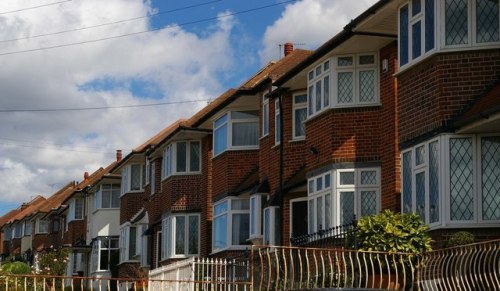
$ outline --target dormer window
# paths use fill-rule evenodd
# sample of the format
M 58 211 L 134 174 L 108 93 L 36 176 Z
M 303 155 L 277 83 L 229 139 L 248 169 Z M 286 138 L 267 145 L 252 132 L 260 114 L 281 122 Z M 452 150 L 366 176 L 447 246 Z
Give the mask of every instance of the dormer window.
M 227 150 L 233 150 L 258 149 L 258 140 L 259 136 L 258 132 L 259 124 L 259 115 L 258 111 L 233 111 L 225 114 L 218 118 L 214 123 L 214 143 L 213 147 L 214 151 L 214 156 L 216 156 Z

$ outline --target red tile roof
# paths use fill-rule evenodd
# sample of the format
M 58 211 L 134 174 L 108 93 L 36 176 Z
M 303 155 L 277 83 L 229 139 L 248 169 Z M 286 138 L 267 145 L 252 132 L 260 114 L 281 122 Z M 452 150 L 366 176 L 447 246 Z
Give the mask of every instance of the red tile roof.
M 16 221 L 19 221 L 32 214 L 38 210 L 40 206 L 44 204 L 46 200 L 43 196 L 37 195 L 36 197 L 31 200 L 31 201 L 20 206 L 20 211 L 19 211 L 6 222 L 8 223 L 12 223 Z

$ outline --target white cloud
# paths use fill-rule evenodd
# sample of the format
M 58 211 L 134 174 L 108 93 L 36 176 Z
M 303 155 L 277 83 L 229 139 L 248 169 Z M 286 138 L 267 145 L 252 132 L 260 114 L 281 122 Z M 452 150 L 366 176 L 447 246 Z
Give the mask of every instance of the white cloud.
M 0 56 L 0 109 L 94 107 L 215 98 L 217 93 L 224 90 L 218 77 L 219 73 L 226 74 L 235 65 L 230 38 L 235 21 L 232 17 L 226 17 L 213 25 L 201 36 L 177 27 L 110 40 L 62 48 Z M 0 113 L 0 175 L 4 183 L 0 185 L 2 201 L 27 201 L 35 194 L 49 195 L 71 180 L 81 180 L 85 171 L 91 172 L 112 162 L 115 149 L 123 149 L 125 154 L 178 118 L 189 117 L 207 103 L 202 102 L 165 106 L 108 110 L 37 113 Z M 152 10 L 149 1 L 135 0 L 88 0 L 77 1 L 16 13 L 0 15 L 0 40 L 11 39 L 92 25 L 145 15 Z M 91 29 L 13 42 L 0 42 L 0 54 L 10 52 L 66 44 L 143 31 L 150 28 L 147 18 L 144 19 Z M 39 1 L 2 0 L 0 4 L 0 12 L 26 7 L 40 5 Z M 148 86 L 161 94 L 153 99 L 147 96 L 135 96 L 134 82 L 146 82 Z
M 262 62 L 265 63 L 270 60 L 279 58 L 278 51 L 278 45 L 286 42 L 290 42 L 298 44 L 304 44 L 295 48 L 314 49 L 341 31 L 349 22 L 376 2 L 376 0 L 358 0 L 354 1 L 350 0 L 304 0 L 292 4 L 288 5 L 282 14 L 280 18 L 267 28 L 263 40 L 263 49 L 259 52 Z

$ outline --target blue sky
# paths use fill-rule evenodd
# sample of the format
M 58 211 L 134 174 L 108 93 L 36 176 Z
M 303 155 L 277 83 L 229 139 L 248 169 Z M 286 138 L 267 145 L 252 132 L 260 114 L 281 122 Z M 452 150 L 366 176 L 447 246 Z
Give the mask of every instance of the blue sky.
M 188 118 L 227 89 L 237 87 L 269 61 L 280 58 L 279 45 L 289 41 L 302 44 L 299 48 L 314 49 L 333 36 L 353 18 L 373 4 L 376 0 L 301 0 L 227 17 L 220 16 L 277 4 L 280 0 L 222 0 L 152 1 L 134 0 L 75 0 L 14 13 L 5 12 L 57 2 L 52 0 L 1 0 L 0 5 L 0 69 L 0 109 L 22 109 L 14 113 L 0 113 L 0 186 L 0 215 L 37 195 L 48 197 L 70 181 L 81 181 L 85 172 L 92 172 L 113 162 L 117 148 L 123 150 L 125 154 L 179 118 Z M 190 103 L 147 107 L 98 110 L 42 112 L 21 111 L 24 109 L 82 108 L 177 102 L 185 101 Z M 177 10 L 149 18 L 154 12 Z M 188 6 L 199 6 L 183 10 L 178 9 Z M 218 18 L 210 21 L 198 22 L 208 18 Z M 133 21 L 121 22 L 131 18 L 138 18 Z M 100 24 L 115 22 L 112 26 Z M 146 34 L 141 31 L 155 30 Z

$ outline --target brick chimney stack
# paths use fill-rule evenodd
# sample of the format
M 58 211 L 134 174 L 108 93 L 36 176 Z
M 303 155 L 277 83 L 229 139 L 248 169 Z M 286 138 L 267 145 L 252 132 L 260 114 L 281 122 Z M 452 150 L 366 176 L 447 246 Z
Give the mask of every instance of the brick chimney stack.
M 87 181 L 89 178 L 89 173 L 88 172 L 84 172 L 84 181 Z
M 292 43 L 288 42 L 284 44 L 284 55 L 285 57 L 291 53 L 293 52 L 294 48 Z
M 117 150 L 116 153 L 116 161 L 119 162 L 122 160 L 122 150 Z

